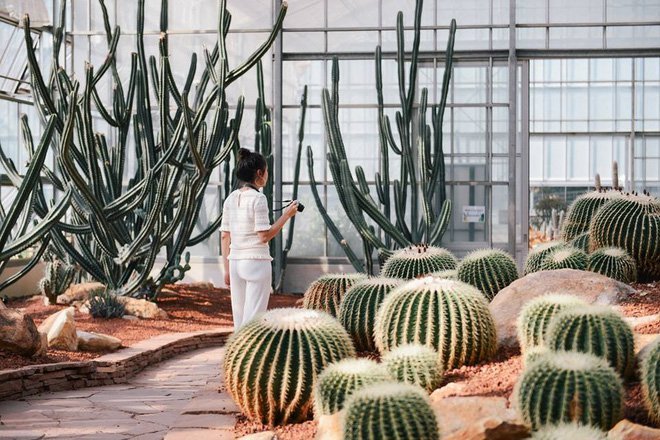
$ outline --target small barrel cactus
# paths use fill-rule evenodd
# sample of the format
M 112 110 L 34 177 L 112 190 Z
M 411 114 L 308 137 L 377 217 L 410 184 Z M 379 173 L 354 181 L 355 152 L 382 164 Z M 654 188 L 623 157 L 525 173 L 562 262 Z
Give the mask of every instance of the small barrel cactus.
M 429 275 L 437 278 L 455 280 L 459 279 L 458 278 L 457 270 L 445 270 L 441 271 L 435 272 Z
M 351 336 L 358 351 L 375 351 L 376 349 L 373 332 L 375 319 L 378 308 L 387 294 L 394 288 L 401 284 L 404 280 L 383 278 L 374 278 L 362 281 L 354 285 L 345 293 L 340 305 L 338 319 Z
M 47 298 L 50 304 L 55 304 L 57 301 L 57 297 L 65 292 L 71 284 L 78 272 L 78 270 L 75 266 L 66 264 L 60 260 L 56 259 L 46 263 L 44 271 L 44 277 L 41 279 L 39 284 L 41 293 Z
M 342 423 L 344 433 L 343 440 L 378 440 L 382 439 L 395 440 L 438 440 L 440 437 L 437 419 L 426 393 L 418 386 L 400 383 L 380 383 L 363 388 L 352 395 L 348 400 L 345 406 L 345 412 Z
M 426 277 L 406 283 L 392 291 L 384 300 L 377 314 L 375 326 L 376 345 L 380 352 L 384 353 L 400 345 L 415 343 L 429 346 L 437 350 L 442 368 L 446 370 L 476 363 L 487 359 L 495 353 L 497 344 L 494 321 L 485 298 L 477 289 L 460 281 L 448 280 Z
M 571 307 L 580 306 L 586 306 L 587 304 L 576 296 L 556 294 L 551 294 L 534 298 L 524 305 L 519 315 L 517 320 L 518 340 L 523 351 L 525 351 L 531 348 L 544 345 L 544 341 L 548 327 L 552 319 L 563 310 Z
M 485 249 L 471 252 L 460 262 L 457 268 L 457 278 L 460 280 L 477 288 L 490 300 L 502 289 L 506 287 L 518 278 L 518 272 L 516 264 L 512 257 L 504 251 L 493 249 Z
M 567 423 L 563 424 L 545 426 L 532 434 L 531 440 L 607 440 L 607 433 L 597 428 L 590 426 L 581 425 L 574 423 Z
M 625 249 L 636 261 L 639 278 L 655 278 L 660 277 L 660 202 L 657 198 L 646 195 L 627 195 L 612 200 L 602 206 L 594 217 L 589 230 L 592 244 L 595 248 L 616 246 Z
M 569 350 L 589 353 L 606 359 L 615 370 L 624 377 L 629 377 L 634 371 L 635 362 L 633 333 L 630 327 L 616 311 L 606 306 L 591 306 L 567 308 L 555 316 L 550 323 L 547 331 L 545 343 L 550 350 Z
M 456 258 L 447 249 L 424 245 L 416 245 L 407 247 L 396 252 L 388 258 L 383 267 L 381 273 L 382 277 L 405 279 L 411 279 L 426 275 L 443 270 L 452 270 L 456 268 L 457 262 Z
M 366 275 L 357 273 L 359 274 L 329 274 L 321 276 L 308 287 L 303 297 L 303 308 L 312 309 L 324 311 L 336 317 L 339 310 L 340 303 L 343 296 L 348 289 L 359 282 L 366 279 Z
M 588 231 L 579 235 L 569 242 L 568 244 L 573 247 L 579 249 L 588 254 L 590 251 L 590 237 Z
M 313 411 L 313 392 L 318 376 L 327 365 L 345 358 L 355 356 L 355 351 L 349 336 L 338 321 L 328 314 L 321 311 L 289 308 L 270 310 L 246 324 L 228 340 L 224 361 L 226 388 L 241 410 L 249 419 L 270 425 L 277 425 L 299 422 L 309 419 Z
M 625 283 L 630 283 L 636 281 L 637 277 L 637 269 L 635 261 L 624 249 L 615 247 L 596 249 L 588 258 L 588 270 L 594 272 L 601 274 Z
M 540 359 L 545 356 L 549 351 L 546 346 L 541 345 L 531 347 L 524 351 L 523 356 L 523 364 L 526 368 L 532 363 Z
M 382 361 L 391 376 L 401 382 L 413 384 L 420 386 L 429 392 L 433 391 L 441 383 L 443 371 L 438 359 L 438 353 L 430 347 L 416 344 L 407 344 L 395 348 L 383 356 Z
M 556 249 L 566 247 L 566 243 L 558 241 L 554 241 L 552 242 L 548 242 L 537 246 L 533 249 L 529 253 L 524 266 L 524 276 L 541 270 L 542 262 L 549 253 Z
M 641 361 L 641 373 L 640 373 L 645 406 L 647 407 L 650 416 L 656 423 L 660 423 L 660 336 L 654 340 L 654 341 Z
M 569 208 L 562 225 L 561 237 L 564 241 L 568 242 L 573 240 L 581 234 L 588 231 L 593 217 L 600 207 L 610 200 L 621 196 L 620 192 L 611 190 L 607 191 L 606 190 L 588 192 L 576 198 Z
M 587 268 L 588 258 L 586 253 L 583 251 L 573 247 L 566 246 L 564 247 L 554 249 L 548 253 L 542 261 L 540 267 L 541 270 L 550 270 L 567 269 L 586 270 Z
M 547 425 L 574 422 L 597 427 L 607 431 L 623 417 L 623 386 L 620 378 L 604 359 L 589 354 L 576 352 L 550 352 L 532 363 L 523 370 L 514 390 L 514 396 L 520 417 L 535 430 Z
M 314 392 L 314 403 L 316 416 L 333 414 L 343 409 L 345 400 L 353 393 L 361 388 L 375 383 L 391 381 L 392 378 L 384 366 L 372 360 L 348 358 L 331 364 L 325 368 L 318 377 Z

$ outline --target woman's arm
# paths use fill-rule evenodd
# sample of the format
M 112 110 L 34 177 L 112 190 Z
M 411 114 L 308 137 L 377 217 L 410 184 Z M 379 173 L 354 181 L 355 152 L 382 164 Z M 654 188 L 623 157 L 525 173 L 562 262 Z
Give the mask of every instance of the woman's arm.
M 221 248 L 222 258 L 224 269 L 224 280 L 226 285 L 229 286 L 230 284 L 230 275 L 229 262 L 228 258 L 230 249 L 231 237 L 230 232 L 226 231 L 221 231 Z
M 283 213 L 274 223 L 268 230 L 262 231 L 257 232 L 258 236 L 262 243 L 267 243 L 277 235 L 285 225 L 287 221 L 297 214 L 298 210 L 298 202 L 294 201 L 289 205 Z

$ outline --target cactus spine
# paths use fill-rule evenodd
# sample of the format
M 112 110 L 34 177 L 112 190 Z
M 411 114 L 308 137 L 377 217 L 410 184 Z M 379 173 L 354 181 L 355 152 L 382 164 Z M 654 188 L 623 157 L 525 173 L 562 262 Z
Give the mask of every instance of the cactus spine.
M 606 433 L 601 430 L 594 427 L 581 425 L 574 423 L 567 423 L 563 424 L 546 426 L 533 433 L 530 440 L 607 440 L 608 437 Z
M 536 247 L 528 254 L 524 267 L 524 276 L 534 272 L 540 271 L 542 263 L 546 256 L 554 250 L 560 248 L 567 246 L 564 242 L 556 241 L 542 244 Z
M 351 336 L 358 351 L 375 351 L 374 326 L 377 310 L 385 297 L 391 290 L 401 284 L 401 279 L 373 278 L 359 282 L 346 291 L 340 305 L 338 319 Z
M 460 280 L 477 288 L 490 300 L 502 289 L 509 285 L 518 278 L 518 270 L 515 262 L 511 256 L 504 251 L 493 249 L 485 249 L 471 252 L 461 261 L 457 268 L 457 278 Z
M 348 399 L 343 420 L 343 440 L 376 440 L 380 439 L 397 440 L 439 440 L 439 430 L 436 417 L 428 397 L 422 389 L 414 385 L 397 383 L 377 384 L 360 389 Z
M 443 369 L 438 360 L 438 353 L 430 347 L 417 344 L 408 344 L 399 346 L 388 352 L 383 356 L 382 361 L 392 377 L 401 382 L 417 385 L 430 392 L 436 389 L 442 380 Z
M 521 418 L 535 430 L 553 424 L 574 422 L 597 427 L 603 430 L 608 430 L 622 418 L 623 408 L 623 386 L 620 378 L 605 360 L 589 354 L 574 352 L 552 352 L 529 364 L 523 372 L 514 390 L 517 409 Z
M 384 366 L 372 360 L 366 359 L 356 359 L 348 358 L 331 364 L 324 369 L 318 378 L 314 393 L 315 417 L 334 414 L 342 409 L 347 398 L 359 389 L 375 383 L 391 381 L 390 375 Z
M 70 265 L 65 265 L 61 260 L 55 259 L 46 264 L 44 271 L 44 277 L 41 279 L 39 284 L 41 293 L 47 298 L 50 304 L 55 304 L 59 295 L 63 294 L 73 281 L 75 276 L 77 275 L 77 267 Z
M 640 373 L 645 406 L 647 407 L 651 419 L 657 423 L 660 422 L 660 338 L 656 338 L 650 347 L 647 353 L 641 361 L 641 373 Z
M 322 310 L 336 317 L 339 311 L 340 303 L 346 291 L 356 284 L 366 279 L 366 276 L 362 274 L 328 274 L 320 277 L 310 285 L 304 294 L 303 299 L 303 307 L 309 309 Z
M 247 418 L 272 426 L 305 421 L 313 414 L 313 392 L 318 376 L 327 365 L 345 358 L 355 356 L 355 351 L 349 336 L 336 320 L 324 312 L 304 309 L 282 308 L 269 311 L 245 325 L 228 341 L 224 361 L 226 388 Z
M 624 249 L 614 247 L 598 249 L 588 256 L 588 270 L 601 274 L 625 283 L 635 282 L 637 278 L 637 269 L 635 261 Z
M 382 354 L 397 346 L 412 343 L 426 345 L 438 351 L 441 367 L 446 370 L 476 363 L 488 359 L 496 350 L 496 338 L 494 321 L 485 298 L 477 289 L 459 281 L 437 279 L 430 277 L 426 277 L 408 282 L 392 291 L 384 300 L 377 314 L 375 328 L 376 345 Z
M 407 247 L 396 252 L 387 259 L 382 269 L 382 276 L 390 278 L 411 279 L 430 274 L 439 271 L 456 269 L 457 262 L 455 257 L 447 249 L 424 245 L 416 245 Z
M 588 306 L 586 307 L 575 307 L 565 309 L 552 320 L 547 330 L 546 343 L 551 350 L 570 350 L 593 354 L 606 359 L 615 370 L 624 377 L 630 377 L 634 371 L 635 363 L 633 331 L 617 312 L 606 306 Z
M 522 351 L 526 351 L 531 348 L 544 345 L 547 330 L 553 318 L 562 311 L 574 307 L 580 307 L 588 305 L 576 296 L 555 294 L 538 297 L 530 301 L 522 308 L 517 321 L 518 338 Z
M 586 253 L 576 248 L 565 246 L 567 247 L 556 248 L 549 252 L 543 260 L 540 265 L 541 270 L 553 270 L 566 269 L 585 270 L 587 269 L 588 259 Z

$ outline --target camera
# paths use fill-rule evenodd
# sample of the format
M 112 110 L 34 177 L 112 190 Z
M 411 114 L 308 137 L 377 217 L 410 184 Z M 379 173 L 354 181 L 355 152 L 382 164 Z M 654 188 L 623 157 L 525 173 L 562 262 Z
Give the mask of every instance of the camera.
M 298 212 L 304 212 L 302 211 L 306 208 L 305 207 L 302 203 L 298 202 L 297 209 Z

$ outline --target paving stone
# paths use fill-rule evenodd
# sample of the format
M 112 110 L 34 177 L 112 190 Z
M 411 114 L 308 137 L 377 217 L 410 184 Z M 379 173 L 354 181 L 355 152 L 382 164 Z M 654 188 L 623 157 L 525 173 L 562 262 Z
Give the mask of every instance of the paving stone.
M 226 429 L 233 430 L 236 419 L 234 415 L 218 414 L 201 414 L 197 415 L 183 414 L 174 422 L 174 428 L 195 428 L 218 429 Z
M 37 431 L 28 430 L 10 429 L 4 429 L 0 426 L 0 438 L 16 440 L 39 440 L 45 437 L 44 433 Z
M 168 432 L 164 439 L 165 440 L 189 440 L 193 439 L 198 440 L 234 440 L 235 436 L 234 435 L 233 430 L 215 430 L 195 428 L 191 429 L 183 429 L 177 428 Z

